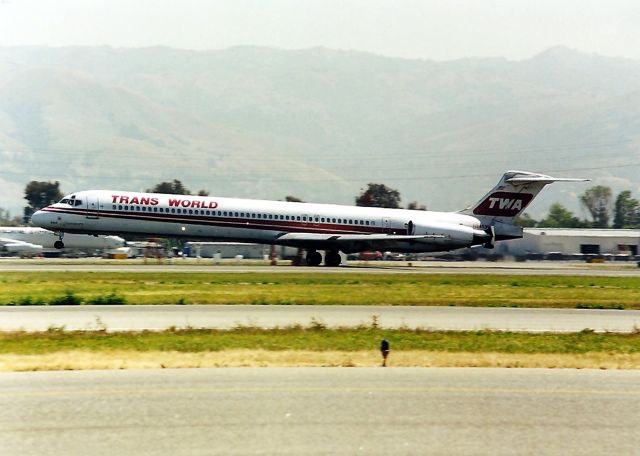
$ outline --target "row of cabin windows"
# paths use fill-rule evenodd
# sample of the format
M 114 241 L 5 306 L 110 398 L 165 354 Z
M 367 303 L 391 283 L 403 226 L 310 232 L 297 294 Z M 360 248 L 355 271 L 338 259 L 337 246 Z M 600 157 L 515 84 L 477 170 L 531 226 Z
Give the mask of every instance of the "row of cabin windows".
M 113 205 L 111 209 L 117 210 L 165 213 L 214 216 L 246 218 L 276 220 L 299 221 L 321 223 L 333 223 L 355 225 L 375 226 L 375 221 L 334 218 L 303 216 L 265 214 L 224 211 L 218 211 L 191 209 L 152 207 L 141 206 Z

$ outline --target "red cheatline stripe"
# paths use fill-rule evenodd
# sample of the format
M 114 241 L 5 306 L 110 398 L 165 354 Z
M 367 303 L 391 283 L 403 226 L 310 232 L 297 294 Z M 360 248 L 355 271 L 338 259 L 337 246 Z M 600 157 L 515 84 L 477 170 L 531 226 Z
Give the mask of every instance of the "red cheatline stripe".
M 223 218 L 202 216 L 192 216 L 180 217 L 173 214 L 161 213 L 153 213 L 106 211 L 96 211 L 84 209 L 67 209 L 52 207 L 46 207 L 43 211 L 83 216 L 94 216 L 131 220 L 186 224 L 233 228 L 294 232 L 310 232 L 344 234 L 373 234 L 382 232 L 381 227 L 359 226 L 354 229 L 351 225 L 325 224 L 305 224 L 299 222 L 268 220 Z M 407 234 L 402 231 L 397 234 Z

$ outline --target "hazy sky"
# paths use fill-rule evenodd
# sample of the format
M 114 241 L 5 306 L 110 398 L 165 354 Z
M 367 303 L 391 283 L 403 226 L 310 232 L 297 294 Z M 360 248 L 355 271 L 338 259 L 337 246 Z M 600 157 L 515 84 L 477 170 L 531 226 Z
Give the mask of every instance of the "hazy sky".
M 527 58 L 549 47 L 560 44 L 584 51 L 607 55 L 640 58 L 640 0 L 320 0 L 0 0 L 0 45 L 109 45 L 119 47 L 138 47 L 160 45 L 190 49 L 218 49 L 236 45 L 259 45 L 290 49 L 318 46 L 366 51 L 389 56 L 443 60 L 474 56 L 502 56 L 512 59 Z

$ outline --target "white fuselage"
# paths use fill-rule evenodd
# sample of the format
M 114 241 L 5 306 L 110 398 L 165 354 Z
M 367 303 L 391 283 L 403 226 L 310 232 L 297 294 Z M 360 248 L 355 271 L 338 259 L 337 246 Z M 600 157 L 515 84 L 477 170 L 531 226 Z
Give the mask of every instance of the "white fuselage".
M 290 245 L 313 249 L 323 249 L 323 243 L 314 244 L 313 236 L 332 234 L 338 236 L 361 235 L 433 235 L 431 242 L 399 243 L 395 250 L 409 252 L 443 251 L 472 245 L 473 237 L 480 227 L 480 221 L 473 216 L 451 213 L 365 207 L 257 200 L 97 190 L 78 192 L 34 214 L 33 221 L 39 226 L 59 232 L 159 236 Z M 280 238 L 286 233 L 297 233 L 302 237 L 291 243 Z

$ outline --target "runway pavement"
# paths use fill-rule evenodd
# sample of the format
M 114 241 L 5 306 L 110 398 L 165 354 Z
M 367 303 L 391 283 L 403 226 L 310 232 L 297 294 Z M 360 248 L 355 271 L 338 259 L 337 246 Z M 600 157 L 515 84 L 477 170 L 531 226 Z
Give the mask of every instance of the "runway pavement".
M 27 260 L 23 261 L 0 259 L 0 272 L 31 271 L 69 271 L 77 272 L 88 271 L 137 273 L 138 272 L 160 272 L 183 273 L 197 272 L 220 273 L 245 273 L 249 272 L 274 273 L 336 273 L 341 274 L 364 273 L 370 274 L 393 273 L 426 274 L 488 274 L 533 275 L 640 277 L 640 269 L 633 263 L 610 263 L 606 265 L 588 265 L 584 263 L 566 262 L 444 262 L 440 261 L 400 262 L 358 262 L 335 268 L 318 267 L 267 266 L 246 264 L 245 262 L 216 264 L 210 260 L 176 260 L 170 263 L 158 264 L 152 262 L 145 264 L 127 262 L 119 263 L 108 261 L 95 260 L 88 263 L 83 260 Z
M 381 328 L 421 328 L 437 330 L 493 330 L 539 332 L 577 332 L 587 328 L 600 332 L 631 332 L 640 328 L 640 311 L 625 310 L 554 309 L 458 307 L 390 306 L 236 305 L 163 305 L 103 306 L 93 306 L 0 307 L 0 331 L 44 331 L 52 327 L 63 327 L 67 330 L 88 330 L 105 329 L 111 331 L 156 330 L 191 327 L 195 328 L 228 329 L 242 325 L 269 328 L 297 325 L 308 326 L 313 322 L 325 324 L 330 327 L 354 327 L 373 324 L 374 319 Z
M 297 368 L 224 369 L 2 373 L 0 377 L 0 454 L 17 456 L 118 455 L 248 455 L 253 454 L 412 455 L 576 455 L 637 454 L 640 447 L 640 371 L 503 369 Z

